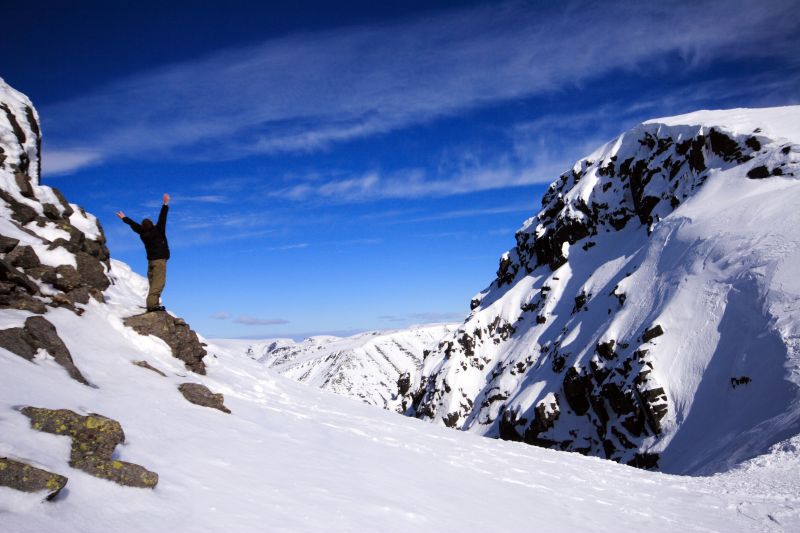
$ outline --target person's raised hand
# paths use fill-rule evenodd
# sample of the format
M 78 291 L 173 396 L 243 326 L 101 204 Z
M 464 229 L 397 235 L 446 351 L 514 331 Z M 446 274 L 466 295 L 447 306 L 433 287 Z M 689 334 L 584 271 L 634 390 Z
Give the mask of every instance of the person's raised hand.
M 115 214 L 121 219 L 125 218 L 125 216 L 124 212 L 120 211 L 119 211 Z
M 170 195 L 166 193 L 163 196 L 163 201 L 164 205 L 168 205 L 170 199 Z

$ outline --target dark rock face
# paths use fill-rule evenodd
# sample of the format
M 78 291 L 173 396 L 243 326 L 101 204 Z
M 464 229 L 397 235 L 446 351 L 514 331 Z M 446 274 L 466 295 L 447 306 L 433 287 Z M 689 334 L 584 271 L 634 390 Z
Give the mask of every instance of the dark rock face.
M 0 330 L 0 347 L 4 348 L 13 353 L 30 361 L 34 359 L 36 350 L 33 346 L 35 342 L 28 332 L 23 328 L 9 328 L 4 330 Z
M 7 135 L 0 144 L 1 170 L 13 174 L 13 181 L 0 188 L 0 200 L 10 211 L 9 221 L 16 225 L 18 230 L 30 237 L 23 245 L 19 239 L 0 235 L 0 253 L 5 263 L 0 266 L 0 282 L 11 286 L 0 287 L 0 307 L 26 310 L 41 314 L 46 312 L 46 306 L 68 308 L 79 314 L 83 311 L 76 307 L 76 303 L 88 303 L 87 291 L 97 300 L 102 301 L 102 292 L 111 284 L 106 274 L 110 266 L 105 237 L 98 222 L 81 210 L 77 213 L 58 190 L 40 185 L 40 152 L 41 132 L 35 113 L 30 106 L 1 103 L 0 119 L 5 123 L 4 132 L 10 127 L 18 145 L 12 153 L 1 146 L 13 141 Z M 35 250 L 39 244 L 51 250 L 62 248 L 75 256 L 76 266 L 62 265 L 56 268 L 48 264 L 42 264 Z M 66 232 L 70 238 L 59 237 L 51 242 L 39 228 L 45 227 Z M 95 223 L 97 236 L 90 237 L 77 227 L 86 227 Z M 37 282 L 50 285 L 59 292 L 53 294 L 49 291 L 40 292 Z M 82 221 L 75 220 L 73 216 L 82 217 Z
M 654 358 L 646 349 L 655 347 L 666 329 L 660 324 L 640 324 L 635 331 L 603 331 L 596 320 L 602 312 L 610 324 L 636 294 L 624 280 L 640 268 L 632 262 L 599 292 L 596 285 L 584 283 L 580 262 L 585 253 L 592 261 L 605 241 L 622 230 L 638 238 L 652 235 L 660 223 L 720 171 L 750 167 L 750 179 L 790 174 L 794 146 L 766 152 L 772 141 L 715 128 L 643 123 L 607 146 L 598 160 L 583 159 L 553 182 L 543 196 L 541 210 L 516 233 L 516 246 L 501 256 L 495 280 L 470 303 L 471 313 L 463 325 L 428 353 L 422 375 L 408 380 L 419 385 L 402 395 L 404 414 L 501 438 L 588 454 L 648 469 L 658 467 L 659 455 L 648 452 L 663 433 L 662 425 L 670 408 L 670 397 L 653 372 Z M 734 377 L 732 387 L 747 385 Z M 570 268 L 562 274 L 561 267 L 568 262 Z
M 0 485 L 24 492 L 34 492 L 47 491 L 46 500 L 51 500 L 55 498 L 68 482 L 68 478 L 30 465 L 22 462 L 0 456 Z
M 0 235 L 0 253 L 7 253 L 14 249 L 19 243 L 20 240 Z
M 659 325 L 656 325 L 644 331 L 642 338 L 642 342 L 648 342 L 651 340 L 664 334 L 663 328 Z
M 29 246 L 20 245 L 15 247 L 6 255 L 5 259 L 13 266 L 17 268 L 26 269 L 34 268 L 40 266 L 40 261 L 34 250 Z
M 411 387 L 411 374 L 408 372 L 404 372 L 399 376 L 397 384 L 398 396 L 405 396 L 409 391 Z
M 68 349 L 58 335 L 55 326 L 43 317 L 35 316 L 27 319 L 23 328 L 11 328 L 0 331 L 0 346 L 28 360 L 33 360 L 35 354 L 38 349 L 44 349 L 51 355 L 58 364 L 65 368 L 70 377 L 86 385 L 90 384 L 77 368 Z
M 678 142 L 670 136 L 660 137 L 657 125 L 640 132 L 638 153 L 620 162 L 615 155 L 603 161 L 581 160 L 572 170 L 553 182 L 542 199 L 542 210 L 516 234 L 516 247 L 502 256 L 494 286 L 511 285 L 520 273 L 528 274 L 541 265 L 556 270 L 567 261 L 566 249 L 583 239 L 597 235 L 601 232 L 622 230 L 634 218 L 647 227 L 679 206 L 692 190 L 702 185 L 708 177 L 707 160 L 715 156 L 731 167 L 746 162 L 762 147 L 753 137 L 732 137 L 713 127 L 707 135 L 699 131 L 695 137 Z M 566 194 L 591 170 L 603 180 L 588 199 L 580 198 L 567 200 Z M 773 175 L 766 167 L 757 167 L 747 175 L 755 180 Z M 614 206 L 609 205 L 607 195 L 613 195 Z M 583 248 L 587 250 L 595 244 L 587 242 Z
M 143 335 L 153 335 L 165 341 L 171 349 L 174 357 L 183 361 L 187 369 L 200 374 L 205 375 L 205 366 L 202 359 L 207 353 L 196 334 L 183 319 L 174 317 L 167 312 L 159 311 L 135 315 L 124 319 L 124 324 Z
M 109 480 L 121 485 L 146 488 L 154 488 L 158 481 L 158 475 L 139 465 L 113 459 L 113 453 L 117 445 L 125 442 L 125 436 L 121 426 L 117 421 L 97 414 L 81 416 L 67 409 L 54 410 L 34 407 L 25 407 L 20 411 L 31 420 L 31 427 L 39 431 L 71 437 L 72 441 L 69 465 L 99 478 Z
M 232 412 L 224 405 L 224 396 L 220 393 L 213 393 L 208 388 L 201 384 L 193 383 L 185 383 L 178 386 L 179 390 L 189 402 L 200 406 L 213 408 L 229 414 Z
M 763 179 L 768 177 L 772 174 L 767 167 L 762 165 L 752 169 L 747 173 L 747 177 L 751 179 Z

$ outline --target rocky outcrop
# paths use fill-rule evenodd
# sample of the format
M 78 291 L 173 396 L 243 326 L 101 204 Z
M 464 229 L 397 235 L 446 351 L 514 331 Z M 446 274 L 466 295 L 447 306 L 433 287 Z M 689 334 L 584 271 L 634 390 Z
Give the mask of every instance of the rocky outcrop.
M 220 393 L 213 393 L 205 385 L 194 383 L 183 383 L 178 387 L 183 396 L 191 403 L 205 407 L 213 408 L 229 414 L 232 412 L 224 405 L 224 396 Z
M 43 317 L 39 316 L 35 316 L 27 318 L 23 328 L 10 328 L 0 331 L 0 346 L 30 361 L 34 359 L 37 350 L 41 349 L 47 351 L 59 365 L 65 369 L 71 378 L 85 385 L 89 385 L 89 383 L 76 366 L 68 349 L 57 333 L 55 326 Z
M 712 169 L 706 164 L 711 158 L 722 162 L 714 167 L 728 168 L 748 162 L 762 148 L 756 137 L 747 135 L 731 135 L 713 127 L 707 132 L 698 127 L 695 136 L 689 138 L 664 134 L 658 125 L 644 125 L 630 134 L 638 145 L 637 152 L 622 159 L 616 153 L 598 161 L 586 159 L 579 161 L 571 171 L 560 176 L 548 189 L 542 200 L 542 210 L 516 233 L 516 247 L 501 257 L 495 285 L 499 287 L 511 284 L 521 272 L 528 274 L 543 264 L 554 271 L 567 262 L 570 246 L 603 232 L 623 230 L 631 220 L 648 227 L 674 210 L 698 187 L 704 183 Z M 748 173 L 748 178 L 759 179 L 781 174 L 781 167 L 775 164 L 775 170 L 757 166 Z M 581 180 L 587 176 L 599 179 L 588 195 L 568 194 L 580 186 Z M 590 241 L 586 241 L 586 248 L 595 245 Z
M 25 463 L 0 456 L 0 485 L 24 492 L 46 492 L 45 500 L 51 500 L 55 498 L 68 482 L 68 478 L 30 465 Z
M 83 312 L 77 304 L 88 304 L 90 297 L 103 301 L 102 292 L 111 285 L 107 274 L 110 264 L 104 233 L 97 220 L 78 207 L 68 203 L 59 190 L 40 184 L 40 156 L 41 134 L 37 115 L 25 97 L 0 82 L 8 101 L 0 104 L 0 153 L 2 157 L 1 173 L 7 175 L 0 182 L 0 204 L 8 211 L 6 231 L 14 235 L 0 235 L 0 308 L 18 309 L 44 314 L 47 307 L 66 307 L 78 313 Z
M 93 476 L 127 486 L 146 488 L 154 488 L 158 482 L 158 475 L 139 465 L 113 459 L 113 453 L 117 445 L 124 443 L 125 436 L 122 428 L 118 421 L 96 414 L 81 416 L 69 410 L 63 409 L 54 410 L 34 407 L 24 407 L 20 411 L 31 420 L 31 428 L 44 432 L 71 437 L 72 441 L 69 465 Z
M 753 360 L 729 348 L 724 354 L 696 353 L 710 345 L 678 341 L 689 333 L 675 302 L 689 277 L 700 287 L 721 283 L 717 276 L 711 283 L 703 274 L 706 268 L 730 269 L 728 241 L 741 238 L 740 250 L 760 248 L 757 232 L 716 227 L 718 217 L 704 215 L 731 204 L 730 211 L 748 211 L 747 195 L 757 190 L 771 210 L 770 187 L 751 180 L 779 178 L 788 191 L 788 178 L 800 176 L 800 152 L 796 145 L 740 124 L 748 110 L 730 113 L 733 126 L 705 126 L 692 117 L 691 122 L 645 123 L 618 137 L 556 179 L 543 196 L 541 210 L 516 232 L 516 246 L 501 256 L 494 281 L 470 301 L 470 312 L 463 325 L 440 341 L 425 357 L 421 373 L 403 378 L 398 405 L 407 415 L 490 436 L 606 458 L 642 468 L 657 468 L 671 461 L 669 446 L 693 399 L 687 397 L 686 381 L 693 382 L 709 357 L 740 358 L 742 370 Z M 755 389 L 752 382 L 733 376 L 714 390 L 746 395 Z M 715 285 L 701 301 L 683 292 L 680 303 L 695 302 L 700 309 L 722 290 Z M 771 232 L 767 247 L 796 248 L 784 232 L 774 239 Z M 719 204 L 704 196 L 702 204 L 687 201 L 709 190 L 708 180 L 717 180 L 710 190 L 720 195 Z M 770 251 L 759 256 L 764 264 L 771 264 L 776 255 Z M 724 303 L 716 303 L 709 320 L 718 319 Z M 695 231 L 691 239 L 682 233 L 686 226 Z M 683 325 L 669 332 L 670 323 Z M 706 391 L 701 402 L 714 394 Z M 722 112 L 708 112 L 726 119 Z
M 196 373 L 204 375 L 206 371 L 205 366 L 202 360 L 207 354 L 203 344 L 199 340 L 197 335 L 184 320 L 173 316 L 163 311 L 145 313 L 129 317 L 123 320 L 125 325 L 132 328 L 142 335 L 153 335 L 163 340 L 171 349 L 174 357 L 184 362 L 187 369 Z

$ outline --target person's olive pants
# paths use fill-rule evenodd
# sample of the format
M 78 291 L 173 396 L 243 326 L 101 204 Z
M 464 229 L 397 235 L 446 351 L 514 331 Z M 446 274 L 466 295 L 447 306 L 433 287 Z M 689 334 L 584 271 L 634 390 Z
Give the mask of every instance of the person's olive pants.
M 148 270 L 147 275 L 149 283 L 149 290 L 146 301 L 146 305 L 147 309 L 153 309 L 159 306 L 160 297 L 165 285 L 166 279 L 166 271 L 167 259 L 160 259 L 148 261 Z

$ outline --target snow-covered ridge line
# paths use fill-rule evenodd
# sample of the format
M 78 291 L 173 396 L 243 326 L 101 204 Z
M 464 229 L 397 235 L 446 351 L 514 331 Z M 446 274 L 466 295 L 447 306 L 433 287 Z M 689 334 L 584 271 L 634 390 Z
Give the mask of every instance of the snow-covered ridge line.
M 431 349 L 445 335 L 454 329 L 454 325 L 425 325 L 411 327 L 405 330 L 371 331 L 345 338 L 330 336 L 316 336 L 297 342 L 287 339 L 267 339 L 260 341 L 212 339 L 212 346 L 256 360 L 277 373 L 300 382 L 387 409 L 394 408 L 398 390 L 398 380 L 402 374 L 415 374 L 419 372 L 425 350 Z
M 799 138 L 800 106 L 771 109 L 704 112 L 642 123 L 581 160 L 552 184 L 542 199 L 542 210 L 516 233 L 517 246 L 501 258 L 496 280 L 475 298 L 467 321 L 426 358 L 420 379 L 404 400 L 409 415 L 492 436 L 603 457 L 642 467 L 685 473 L 718 471 L 768 450 L 770 445 L 800 431 L 798 377 L 786 369 L 797 368 L 800 321 L 799 249 L 800 147 L 786 138 Z

